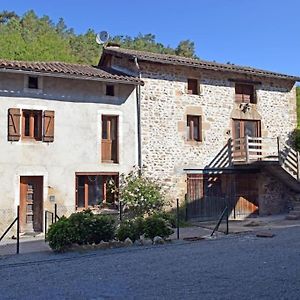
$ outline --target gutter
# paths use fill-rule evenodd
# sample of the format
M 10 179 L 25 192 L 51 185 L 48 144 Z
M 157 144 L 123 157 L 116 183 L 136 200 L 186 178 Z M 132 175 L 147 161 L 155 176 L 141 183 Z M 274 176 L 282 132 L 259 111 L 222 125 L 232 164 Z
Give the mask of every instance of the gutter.
M 64 74 L 54 73 L 41 72 L 33 71 L 16 70 L 12 69 L 0 69 L 1 74 L 2 73 L 7 73 L 22 74 L 40 76 L 49 77 L 60 78 L 69 79 L 82 80 L 97 81 L 113 83 L 119 83 L 137 85 L 135 86 L 142 84 L 136 81 L 132 81 L 120 79 L 116 79 L 101 77 L 94 77 L 75 75 Z
M 142 163 L 141 144 L 141 84 L 142 80 L 141 79 L 141 71 L 139 66 L 137 57 L 135 57 L 134 60 L 136 66 L 138 70 L 139 76 L 139 82 L 136 87 L 137 111 L 137 125 L 138 145 L 138 161 L 139 173 L 141 176 L 142 170 Z

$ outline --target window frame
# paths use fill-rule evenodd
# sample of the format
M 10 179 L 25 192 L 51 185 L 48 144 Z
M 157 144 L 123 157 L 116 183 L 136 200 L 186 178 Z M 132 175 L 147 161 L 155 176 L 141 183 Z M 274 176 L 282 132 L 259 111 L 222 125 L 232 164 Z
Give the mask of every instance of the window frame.
M 187 94 L 192 95 L 200 95 L 200 93 L 199 80 L 196 78 L 188 78 L 187 81 Z
M 32 75 L 25 75 L 24 78 L 24 92 L 27 93 L 35 94 L 39 94 L 43 92 L 43 78 L 42 76 Z M 29 78 L 37 78 L 37 88 L 30 88 L 29 85 Z
M 38 110 L 22 109 L 21 118 L 22 116 L 22 126 L 21 130 L 22 134 L 21 136 L 23 140 L 29 140 L 42 141 L 43 129 L 43 112 L 42 110 Z M 28 136 L 26 133 L 26 119 L 25 115 L 29 116 L 29 122 L 28 127 L 29 125 L 28 132 Z M 37 117 L 37 122 L 36 119 L 36 115 Z M 37 135 L 36 133 L 37 130 Z
M 105 95 L 111 97 L 115 97 L 116 95 L 116 89 L 114 84 L 106 84 L 105 87 Z
M 101 163 L 111 163 L 118 164 L 119 162 L 119 115 L 103 114 L 101 116 Z M 114 131 L 113 135 L 111 130 L 109 133 L 109 129 L 113 128 L 112 127 L 112 126 L 113 121 L 114 123 Z M 107 135 L 107 138 L 103 138 L 104 133 L 106 130 Z M 107 158 L 109 151 L 111 156 Z M 104 122 L 107 122 L 106 126 L 105 126 L 104 127 Z M 110 122 L 110 124 L 107 128 L 108 122 Z M 114 139 L 112 139 L 112 136 L 114 136 Z M 104 129 L 106 127 L 105 131 Z M 111 149 L 108 148 L 111 147 Z
M 202 132 L 202 116 L 200 115 L 196 115 L 188 114 L 186 117 L 186 125 L 188 130 L 187 135 L 187 141 L 192 142 L 197 142 L 199 143 L 203 141 Z M 196 138 L 195 139 L 194 130 L 195 126 L 194 125 L 194 120 L 191 119 L 196 119 L 197 117 L 198 128 L 197 133 L 198 137 Z M 191 123 L 192 121 L 193 123 L 193 124 Z
M 257 100 L 256 93 L 255 85 L 253 84 L 244 83 L 236 82 L 235 85 L 235 102 L 238 103 L 244 103 L 257 104 Z M 248 94 L 244 91 L 248 88 L 248 89 L 251 88 L 252 92 Z M 239 87 L 242 91 L 242 93 L 237 93 L 237 89 L 239 89 Z M 250 96 L 249 99 L 248 98 L 247 100 L 248 96 Z
M 101 204 L 92 205 L 89 205 L 89 192 L 88 177 L 91 176 L 99 176 L 103 177 L 102 180 L 101 191 L 102 189 L 103 198 L 101 203 L 102 205 L 102 202 L 105 206 L 108 202 L 107 201 L 107 183 L 106 181 L 108 177 L 114 177 L 115 182 L 118 187 L 119 183 L 119 173 L 117 172 L 76 172 L 75 175 L 75 207 L 77 211 L 83 210 L 88 208 L 92 208 Z M 79 176 L 84 177 L 84 188 L 83 192 L 84 198 L 84 206 L 78 206 L 79 204 Z M 114 196 L 116 201 L 117 199 L 118 201 L 118 195 L 117 192 Z M 114 204 L 116 203 L 112 203 L 110 204 Z

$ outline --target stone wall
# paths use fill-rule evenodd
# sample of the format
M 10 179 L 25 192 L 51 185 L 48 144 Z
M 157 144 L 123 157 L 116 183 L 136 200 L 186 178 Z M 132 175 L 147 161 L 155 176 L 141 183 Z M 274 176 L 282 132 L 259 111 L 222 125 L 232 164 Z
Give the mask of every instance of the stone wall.
M 262 136 L 270 138 L 269 144 L 276 147 L 276 138 L 279 134 L 283 140 L 291 141 L 291 134 L 296 126 L 296 98 L 294 82 L 286 80 L 271 79 L 232 74 L 224 72 L 205 71 L 193 68 L 152 64 L 140 61 L 142 79 L 145 83 L 141 90 L 142 159 L 147 171 L 151 176 L 161 179 L 169 188 L 169 194 L 172 199 L 179 197 L 182 201 L 186 190 L 186 175 L 183 169 L 189 167 L 202 169 L 210 164 L 226 144 L 228 140 L 232 135 L 232 113 L 238 109 L 235 100 L 235 80 L 244 80 L 262 82 L 255 85 L 257 100 L 257 104 L 250 104 L 251 112 L 244 116 L 245 119 L 255 119 L 257 115 L 261 122 Z M 187 142 L 186 119 L 186 114 L 198 114 L 202 116 L 203 136 L 202 142 Z M 199 80 L 200 86 L 200 95 L 191 95 L 187 93 L 187 78 L 195 78 Z M 129 62 L 123 59 L 122 68 L 128 67 Z M 134 67 L 130 66 L 131 71 L 134 71 Z
M 263 171 L 260 175 L 258 184 L 259 186 L 259 212 L 261 216 L 267 215 L 283 213 L 288 211 L 288 206 L 296 194 L 292 191 L 275 177 L 268 173 Z

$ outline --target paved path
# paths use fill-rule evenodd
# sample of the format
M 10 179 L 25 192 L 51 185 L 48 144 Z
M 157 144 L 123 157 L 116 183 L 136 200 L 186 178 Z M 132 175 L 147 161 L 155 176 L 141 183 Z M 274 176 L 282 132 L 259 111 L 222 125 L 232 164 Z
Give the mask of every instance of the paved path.
M 276 229 L 272 231 L 276 234 L 274 238 L 259 238 L 253 233 L 225 236 L 221 239 L 205 240 L 194 242 L 175 241 L 172 245 L 125 248 L 82 253 L 70 253 L 62 254 L 42 253 L 28 254 L 0 258 L 0 299 L 7 299 L 296 299 L 300 299 L 300 226 L 286 229 Z

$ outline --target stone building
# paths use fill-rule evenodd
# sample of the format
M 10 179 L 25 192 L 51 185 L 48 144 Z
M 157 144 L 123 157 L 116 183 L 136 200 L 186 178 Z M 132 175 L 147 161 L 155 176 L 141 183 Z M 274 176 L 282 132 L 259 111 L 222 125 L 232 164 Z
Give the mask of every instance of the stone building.
M 139 87 L 140 99 L 141 164 L 145 165 L 148 174 L 163 181 L 169 188 L 169 195 L 172 199 L 179 198 L 181 202 L 186 201 L 188 217 L 207 219 L 218 216 L 226 204 L 230 207 L 231 216 L 237 218 L 259 213 L 263 215 L 283 212 L 287 210 L 290 201 L 296 192 L 300 191 L 298 182 L 299 176 L 298 155 L 292 148 L 293 132 L 296 127 L 296 91 L 295 84 L 300 78 L 272 72 L 229 64 L 222 64 L 189 58 L 124 49 L 114 46 L 107 46 L 104 51 L 99 63 L 100 67 L 108 67 L 139 78 L 144 82 L 144 86 Z
M 295 83 L 300 78 L 262 70 L 180 57 L 142 52 L 107 46 L 104 50 L 98 67 L 59 63 L 23 62 L 0 60 L 0 168 L 2 197 L 0 201 L 0 231 L 4 230 L 16 216 L 16 207 L 20 206 L 21 231 L 43 231 L 45 223 L 45 210 L 53 211 L 54 202 L 58 205 L 59 215 L 68 214 L 88 207 L 98 211 L 102 209 L 118 209 L 118 200 L 107 186 L 111 180 L 118 184 L 119 174 L 129 172 L 134 165 L 145 166 L 144 171 L 149 175 L 162 181 L 168 189 L 168 196 L 174 200 L 178 198 L 186 205 L 188 218 L 211 219 L 217 217 L 227 205 L 233 218 L 245 217 L 253 214 L 272 214 L 286 211 L 290 201 L 299 191 L 299 154 L 292 149 L 292 135 L 296 125 L 296 94 Z
M 139 79 L 109 70 L 103 70 L 94 67 L 61 63 L 37 63 L 0 60 L 0 154 L 1 193 L 0 208 L 0 230 L 1 234 L 16 216 L 16 209 L 20 204 L 21 231 L 43 231 L 45 210 L 53 211 L 54 203 L 57 203 L 59 216 L 89 207 L 96 209 L 103 207 L 114 208 L 118 205 L 116 200 L 106 187 L 111 178 L 117 182 L 119 173 L 128 173 L 137 162 L 137 140 L 136 97 L 135 86 L 140 83 Z

